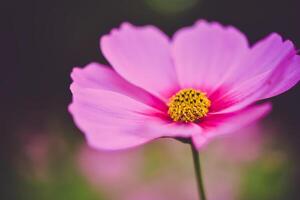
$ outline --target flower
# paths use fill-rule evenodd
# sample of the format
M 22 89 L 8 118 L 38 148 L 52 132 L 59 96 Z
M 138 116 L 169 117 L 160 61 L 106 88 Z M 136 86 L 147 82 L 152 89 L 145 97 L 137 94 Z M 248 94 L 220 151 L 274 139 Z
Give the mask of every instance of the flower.
M 214 137 L 232 132 L 266 115 L 271 109 L 270 103 L 254 105 L 257 101 L 279 95 L 297 84 L 300 77 L 300 59 L 292 42 L 288 40 L 284 40 L 275 32 L 250 47 L 245 36 L 236 28 L 229 26 L 223 26 L 215 22 L 209 23 L 201 19 L 192 26 L 178 30 L 171 40 L 155 26 L 136 27 L 128 23 L 123 23 L 119 29 L 113 29 L 110 34 L 103 36 L 100 41 L 101 50 L 113 69 L 97 63 L 91 63 L 82 69 L 75 67 L 71 74 L 73 81 L 70 87 L 73 95 L 73 100 L 69 108 L 76 124 L 84 134 L 89 144 L 97 149 L 115 150 L 133 147 L 161 137 L 186 138 L 190 139 L 198 150 Z

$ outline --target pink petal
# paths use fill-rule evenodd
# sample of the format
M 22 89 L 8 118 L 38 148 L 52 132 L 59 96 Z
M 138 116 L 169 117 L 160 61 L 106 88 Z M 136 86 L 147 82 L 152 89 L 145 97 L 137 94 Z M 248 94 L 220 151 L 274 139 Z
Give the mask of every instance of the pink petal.
M 244 81 L 256 76 L 265 72 L 274 70 L 279 65 L 286 59 L 290 56 L 296 54 L 293 43 L 289 41 L 283 41 L 282 37 L 276 33 L 273 33 L 261 40 L 256 43 L 247 54 L 236 69 L 230 74 L 230 78 L 232 82 L 239 81 Z
M 80 87 L 76 83 L 72 83 L 71 88 L 73 95 L 73 101 L 69 108 L 74 120 L 77 125 L 85 135 L 90 145 L 96 148 L 110 150 L 122 149 L 136 146 L 142 144 L 159 137 L 189 137 L 194 134 L 202 132 L 200 126 L 193 124 L 188 125 L 171 123 L 166 120 L 161 116 L 165 115 L 159 110 L 144 104 L 124 95 L 110 91 Z
M 110 68 L 105 66 L 98 63 L 91 63 L 83 68 L 79 68 L 75 67 L 71 74 L 73 81 L 81 87 L 113 91 L 135 99 L 146 104 L 159 109 L 163 110 L 167 110 L 166 104 L 157 98 L 150 94 L 144 90 L 133 85 L 128 82 L 120 76 L 114 71 Z
M 223 27 L 216 23 L 208 23 L 204 21 L 200 21 L 192 27 L 179 30 L 174 36 L 173 53 L 179 81 L 182 87 L 194 87 L 206 92 L 213 103 L 212 104 L 211 112 L 222 113 L 227 113 L 236 111 L 245 108 L 256 101 L 276 95 L 289 89 L 297 83 L 299 79 L 299 62 L 295 57 L 296 52 L 293 44 L 289 41 L 283 41 L 281 37 L 275 33 L 260 41 L 253 47 L 249 49 L 245 36 L 237 30 L 231 27 Z
M 100 42 L 101 50 L 116 71 L 127 80 L 132 83 L 150 92 L 160 98 L 166 100 L 166 98 L 170 96 L 171 90 L 174 90 L 178 88 L 177 83 L 177 79 L 170 54 L 170 43 L 167 36 L 159 30 L 153 26 L 137 27 L 127 23 L 123 23 L 119 29 L 115 29 L 108 35 L 102 37 Z
M 274 86 L 271 90 L 266 93 L 263 98 L 267 98 L 275 96 L 287 91 L 288 90 L 290 89 L 298 83 L 300 79 L 300 56 L 297 55 L 296 57 L 295 55 L 291 62 L 287 67 L 280 77 L 282 78 L 280 80 L 273 84 Z
M 175 33 L 173 40 L 173 54 L 174 58 L 179 81 L 182 87 L 188 87 L 205 88 L 209 90 L 218 86 L 223 82 L 229 72 L 237 66 L 248 51 L 249 49 L 246 37 L 238 30 L 232 27 L 224 27 L 217 23 L 208 23 L 204 21 L 199 21 L 194 26 L 181 29 Z
M 226 134 L 231 133 L 249 124 L 254 122 L 267 114 L 271 111 L 271 104 L 267 103 L 261 105 L 253 106 L 249 107 L 238 112 L 226 114 L 212 114 L 206 118 L 199 124 L 203 129 L 202 134 L 197 134 L 192 136 L 193 144 L 199 149 L 211 139 L 217 136 Z
M 276 34 L 271 34 L 270 36 L 256 44 L 251 50 L 245 59 L 241 62 L 239 67 L 228 77 L 227 84 L 227 92 L 224 92 L 215 99 L 214 103 L 218 105 L 226 105 L 214 110 L 222 110 L 218 113 L 232 112 L 244 108 L 258 100 L 266 98 L 270 94 L 274 93 L 272 91 L 284 82 L 288 81 L 289 82 L 285 88 L 287 89 L 297 82 L 298 74 L 293 74 L 289 78 L 285 72 L 289 70 L 287 69 L 291 66 L 293 72 L 299 73 L 295 68 L 297 64 L 291 64 L 295 58 L 295 52 L 294 45 L 289 41 L 283 42 L 280 36 Z

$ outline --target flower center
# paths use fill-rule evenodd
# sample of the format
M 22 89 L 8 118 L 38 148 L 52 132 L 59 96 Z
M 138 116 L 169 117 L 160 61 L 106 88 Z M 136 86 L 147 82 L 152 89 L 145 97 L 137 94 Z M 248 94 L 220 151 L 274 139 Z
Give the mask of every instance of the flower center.
M 178 121 L 183 122 L 193 122 L 200 119 L 201 118 L 206 116 L 209 111 L 209 108 L 211 104 L 211 101 L 207 98 L 206 94 L 198 90 L 193 89 L 189 88 L 191 89 L 183 89 L 178 92 L 170 98 L 170 100 L 168 104 L 169 107 L 168 112 L 169 116 L 176 122 Z

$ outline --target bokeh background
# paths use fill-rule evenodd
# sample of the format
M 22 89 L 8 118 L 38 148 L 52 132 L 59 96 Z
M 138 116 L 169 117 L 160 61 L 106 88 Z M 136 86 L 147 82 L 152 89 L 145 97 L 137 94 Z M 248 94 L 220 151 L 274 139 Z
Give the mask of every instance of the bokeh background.
M 98 38 L 125 20 L 137 25 L 152 24 L 158 26 L 170 36 L 180 27 L 190 25 L 200 18 L 236 26 L 246 34 L 252 43 L 272 32 L 277 32 L 293 41 L 300 48 L 300 30 L 299 15 L 300 1 L 296 0 L 180 0 L 92 0 L 52 1 L 40 0 L 12 1 L 1 2 L 2 11 L 1 54 L 0 106 L 1 110 L 0 169 L 0 200 L 7 200 L 103 200 L 115 200 L 182 199 L 191 200 L 197 198 L 189 147 L 171 139 L 163 139 L 128 151 L 109 153 L 95 151 L 86 146 L 82 135 L 74 125 L 66 107 L 71 101 L 69 86 L 71 81 L 69 75 L 73 66 L 83 66 L 92 61 L 107 63 L 99 50 Z M 274 106 L 273 113 L 259 124 L 250 126 L 233 135 L 215 141 L 201 152 L 202 163 L 209 199 L 224 200 L 230 199 L 257 200 L 300 199 L 300 164 L 299 160 L 300 146 L 300 126 L 299 119 L 300 85 L 272 100 Z

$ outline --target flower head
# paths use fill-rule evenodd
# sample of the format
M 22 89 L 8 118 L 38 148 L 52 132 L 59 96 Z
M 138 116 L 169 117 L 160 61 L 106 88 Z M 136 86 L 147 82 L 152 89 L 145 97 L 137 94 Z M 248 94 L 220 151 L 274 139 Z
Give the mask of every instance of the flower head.
M 171 98 L 168 105 L 169 108 L 168 111 L 169 116 L 176 122 L 180 121 L 183 122 L 194 122 L 195 120 L 199 120 L 207 115 L 209 108 L 211 104 L 210 100 L 207 98 L 205 94 L 199 91 L 192 89 L 182 89 L 177 93 L 173 96 Z
M 90 145 L 100 149 L 108 149 L 113 150 L 133 147 L 161 137 L 190 138 L 198 149 L 214 137 L 232 132 L 260 118 L 269 112 L 271 108 L 269 103 L 254 105 L 257 101 L 278 95 L 286 91 L 296 84 L 300 77 L 300 59 L 292 42 L 288 40 L 284 41 L 278 34 L 274 33 L 265 38 L 251 47 L 243 33 L 230 26 L 225 27 L 217 23 L 210 23 L 200 20 L 191 27 L 181 29 L 170 39 L 156 27 L 152 26 L 137 27 L 127 23 L 122 24 L 120 28 L 112 30 L 110 34 L 101 37 L 100 45 L 102 52 L 113 68 L 96 63 L 90 63 L 84 69 L 74 68 L 71 76 L 73 80 L 71 87 L 73 100 L 69 108 L 75 122 L 85 135 Z

